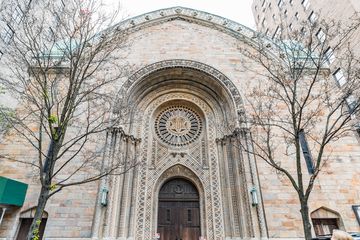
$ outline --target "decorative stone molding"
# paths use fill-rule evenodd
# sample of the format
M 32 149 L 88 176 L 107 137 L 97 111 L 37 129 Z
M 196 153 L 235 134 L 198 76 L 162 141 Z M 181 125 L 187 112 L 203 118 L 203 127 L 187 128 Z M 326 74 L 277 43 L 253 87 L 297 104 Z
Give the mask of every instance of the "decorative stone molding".
M 155 93 L 141 101 L 150 103 L 143 105 L 147 107 L 141 110 L 142 114 L 147 117 L 143 119 L 143 128 L 142 132 L 143 144 L 143 150 L 142 157 L 144 164 L 150 166 L 141 168 L 140 167 L 139 176 L 137 208 L 136 227 L 137 230 L 135 235 L 137 239 L 150 239 L 156 228 L 156 214 L 153 210 L 157 210 L 156 203 L 151 199 L 156 199 L 156 190 L 152 190 L 161 175 L 167 169 L 172 168 L 172 166 L 180 164 L 191 170 L 204 184 L 205 191 L 203 199 L 203 205 L 208 211 L 203 217 L 202 228 L 209 239 L 221 239 L 224 235 L 223 230 L 221 196 L 220 191 L 218 165 L 219 160 L 215 148 L 215 128 L 208 129 L 205 121 L 203 130 L 207 135 L 208 139 L 206 148 L 202 149 L 202 145 L 200 139 L 190 145 L 191 149 L 187 151 L 179 149 L 164 150 L 161 144 L 153 141 L 154 137 L 151 133 L 153 122 L 150 118 L 155 117 L 154 112 L 163 104 L 167 102 L 171 103 L 175 100 L 179 100 L 189 102 L 190 107 L 193 105 L 197 107 L 205 119 L 210 119 L 219 113 L 214 113 L 212 108 L 206 102 L 190 93 L 180 93 L 159 94 Z M 194 148 L 201 149 L 196 154 L 191 150 Z M 156 146 L 149 152 L 147 146 Z M 200 160 L 206 156 L 206 161 Z M 155 155 L 157 159 L 150 159 Z M 165 153 L 165 155 L 159 155 L 159 153 Z M 215 118 L 219 119 L 219 115 Z
M 190 108 L 183 106 L 170 106 L 163 110 L 157 117 L 155 123 L 155 130 L 157 135 L 164 143 L 169 144 L 173 146 L 183 146 L 193 142 L 198 138 L 201 132 L 202 128 L 202 122 L 199 115 L 194 111 Z
M 269 37 L 262 33 L 256 31 L 239 23 L 223 17 L 202 11 L 178 6 L 164 9 L 161 9 L 134 17 L 121 22 L 105 30 L 105 33 L 112 34 L 116 34 L 116 32 L 135 32 L 148 27 L 154 26 L 174 20 L 180 20 L 193 23 L 219 31 L 231 36 L 255 48 L 262 48 L 265 52 L 270 54 L 276 58 L 278 57 L 277 51 L 274 51 L 274 47 L 279 47 L 279 44 Z M 271 46 L 269 47 L 263 48 L 263 46 Z
M 129 93 L 131 92 L 131 88 L 135 85 L 137 81 L 140 81 L 151 74 L 157 71 L 164 69 L 173 68 L 177 67 L 184 68 L 194 69 L 202 72 L 217 80 L 224 88 L 228 93 L 231 98 L 232 103 L 237 111 L 241 109 L 244 113 L 243 101 L 241 96 L 237 88 L 232 81 L 228 78 L 222 73 L 216 69 L 208 65 L 196 61 L 181 59 L 172 59 L 153 63 L 144 67 L 132 74 L 124 84 L 118 94 L 115 104 L 114 113 L 120 112 L 118 106 L 121 106 L 121 99 L 126 98 Z
M 178 6 L 176 7 L 166 8 L 143 14 L 123 21 L 106 30 L 110 32 L 114 29 L 119 30 L 136 31 L 146 27 L 155 25 L 172 20 L 177 19 L 192 22 L 212 28 L 237 38 L 243 39 L 252 44 L 256 44 L 254 38 L 258 33 L 250 28 L 229 19 L 216 15 L 202 11 Z

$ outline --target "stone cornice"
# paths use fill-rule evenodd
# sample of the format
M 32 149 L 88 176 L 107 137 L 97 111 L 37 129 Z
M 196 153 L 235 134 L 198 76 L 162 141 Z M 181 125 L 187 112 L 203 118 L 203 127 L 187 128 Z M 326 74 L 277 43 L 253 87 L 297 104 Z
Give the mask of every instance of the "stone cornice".
M 116 30 L 120 31 L 127 30 L 133 31 L 137 31 L 146 27 L 161 24 L 161 23 L 177 19 L 195 23 L 201 25 L 209 27 L 220 31 L 230 35 L 237 38 L 241 38 L 249 42 L 253 42 L 256 37 L 258 33 L 250 28 L 229 19 L 216 15 L 202 11 L 178 6 L 177 7 L 173 7 L 154 11 L 137 16 L 131 18 L 123 21 L 108 29 L 108 31 Z
M 241 24 L 231 20 L 217 15 L 202 11 L 183 7 L 178 6 L 174 7 L 161 9 L 133 17 L 123 21 L 105 30 L 108 33 L 125 32 L 129 33 L 138 31 L 145 28 L 158 25 L 167 22 L 175 20 L 181 20 L 201 25 L 222 32 L 242 41 L 251 46 L 257 49 L 260 49 L 276 59 L 280 61 L 278 54 L 278 52 L 273 49 L 282 49 L 282 42 L 274 40 L 263 34 Z

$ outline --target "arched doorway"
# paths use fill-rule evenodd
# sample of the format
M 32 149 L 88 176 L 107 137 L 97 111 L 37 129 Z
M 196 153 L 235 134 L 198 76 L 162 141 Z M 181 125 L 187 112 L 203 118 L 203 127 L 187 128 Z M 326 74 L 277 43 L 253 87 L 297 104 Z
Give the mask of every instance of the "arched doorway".
M 21 211 L 20 218 L 20 226 L 19 226 L 17 235 L 16 240 L 21 240 L 26 239 L 28 233 L 35 214 L 36 208 L 37 207 L 34 207 L 29 209 L 22 212 Z M 42 215 L 41 224 L 40 222 L 39 231 L 39 240 L 43 239 L 45 228 L 47 222 L 48 214 L 45 210 Z
M 195 186 L 190 181 L 179 178 L 168 180 L 161 188 L 159 194 L 158 217 L 158 232 L 160 235 L 160 239 L 165 240 L 198 240 L 201 234 L 200 225 L 199 193 Z
M 340 214 L 337 212 L 328 208 L 324 207 L 320 207 L 314 211 L 310 214 L 314 229 L 316 236 L 319 236 L 328 234 L 332 234 L 334 229 L 339 229 L 345 231 L 344 225 L 343 225 Z

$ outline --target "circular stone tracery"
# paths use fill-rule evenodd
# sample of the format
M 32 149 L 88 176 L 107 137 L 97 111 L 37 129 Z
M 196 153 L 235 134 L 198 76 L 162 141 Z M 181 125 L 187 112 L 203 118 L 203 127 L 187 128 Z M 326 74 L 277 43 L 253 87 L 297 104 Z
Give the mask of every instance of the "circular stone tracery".
M 156 133 L 161 140 L 166 143 L 175 146 L 181 146 L 186 145 L 196 140 L 200 134 L 202 129 L 202 124 L 199 115 L 191 109 L 183 106 L 172 106 L 165 109 L 160 113 L 156 119 L 155 125 L 155 129 Z

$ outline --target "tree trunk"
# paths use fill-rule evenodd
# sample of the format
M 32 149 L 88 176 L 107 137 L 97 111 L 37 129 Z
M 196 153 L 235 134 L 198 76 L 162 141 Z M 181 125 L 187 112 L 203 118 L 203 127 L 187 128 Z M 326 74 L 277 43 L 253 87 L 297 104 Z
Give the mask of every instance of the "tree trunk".
M 39 196 L 35 214 L 27 236 L 27 240 L 33 240 L 36 235 L 35 232 L 39 230 L 40 222 L 41 224 L 42 217 L 48 198 L 50 190 L 48 186 L 42 186 L 41 191 Z M 39 233 L 36 234 L 39 235 Z
M 63 135 L 60 135 L 61 129 L 57 127 L 57 136 L 60 136 L 56 142 L 53 138 L 50 144 L 49 151 L 46 157 L 46 161 L 40 174 L 44 174 L 44 179 L 42 183 L 41 191 L 38 198 L 38 203 L 36 209 L 34 218 L 31 225 L 27 236 L 27 240 L 39 240 L 35 237 L 39 235 L 39 228 L 42 218 L 43 213 L 47 202 L 48 201 L 51 188 L 51 180 L 53 172 L 55 165 L 55 160 L 60 150 L 63 139 Z
M 311 226 L 309 212 L 307 201 L 303 200 L 300 200 L 301 204 L 301 208 L 300 212 L 301 212 L 302 219 L 304 231 L 304 236 L 306 240 L 311 240 L 312 236 L 311 231 Z

